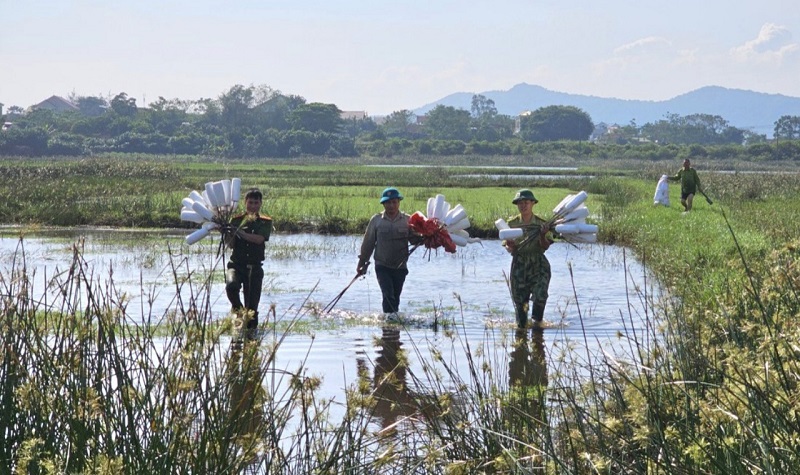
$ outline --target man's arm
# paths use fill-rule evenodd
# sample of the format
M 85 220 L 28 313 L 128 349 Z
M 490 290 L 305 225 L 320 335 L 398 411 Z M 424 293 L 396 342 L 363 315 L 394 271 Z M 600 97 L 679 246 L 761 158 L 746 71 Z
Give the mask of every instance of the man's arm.
M 236 230 L 236 237 L 256 245 L 263 245 L 267 238 L 263 235 L 254 233 L 248 233 L 240 229 Z
M 370 221 L 365 232 L 362 242 L 356 271 L 360 275 L 365 274 L 376 244 L 377 236 L 377 222 L 376 217 L 381 215 L 375 215 Z

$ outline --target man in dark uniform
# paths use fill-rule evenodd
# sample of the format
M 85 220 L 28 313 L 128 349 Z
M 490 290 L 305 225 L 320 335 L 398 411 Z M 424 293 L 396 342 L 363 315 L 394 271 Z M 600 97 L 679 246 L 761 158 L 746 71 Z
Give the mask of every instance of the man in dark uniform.
M 226 294 L 232 306 L 232 312 L 237 313 L 241 312 L 248 338 L 254 338 L 258 322 L 258 307 L 261 295 L 264 272 L 262 267 L 262 263 L 265 257 L 265 242 L 269 240 L 272 229 L 272 218 L 260 213 L 263 196 L 258 189 L 252 188 L 245 195 L 245 212 L 233 217 L 230 224 L 230 229 L 226 232 L 225 239 L 228 246 L 233 250 L 226 271 Z M 244 305 L 239 297 L 242 290 L 244 300 Z

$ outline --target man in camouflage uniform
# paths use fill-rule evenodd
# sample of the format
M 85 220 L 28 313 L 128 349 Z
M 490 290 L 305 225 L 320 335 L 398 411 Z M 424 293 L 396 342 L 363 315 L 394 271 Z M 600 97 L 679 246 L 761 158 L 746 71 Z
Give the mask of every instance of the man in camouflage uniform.
M 524 236 L 515 240 L 503 240 L 503 245 L 513 257 L 511 267 L 511 292 L 516 312 L 516 317 L 519 328 L 526 328 L 528 319 L 529 302 L 533 302 L 532 316 L 536 325 L 541 325 L 548 296 L 548 291 L 551 274 L 550 264 L 544 253 L 553 241 L 547 222 L 532 213 L 533 205 L 538 202 L 531 191 L 527 189 L 519 190 L 512 202 L 518 207 L 520 214 L 509 218 L 508 223 L 510 227 L 523 229 Z

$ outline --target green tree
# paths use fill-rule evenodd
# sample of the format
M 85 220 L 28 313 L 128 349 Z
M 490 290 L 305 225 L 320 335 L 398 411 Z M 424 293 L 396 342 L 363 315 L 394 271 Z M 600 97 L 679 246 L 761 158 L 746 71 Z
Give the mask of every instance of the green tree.
M 113 112 L 118 116 L 131 118 L 135 116 L 137 112 L 136 99 L 134 98 L 129 98 L 125 92 L 122 92 L 118 94 L 111 100 L 110 105 Z
M 451 106 L 438 105 L 429 112 L 425 124 L 425 129 L 431 138 L 443 140 L 469 140 L 470 136 L 470 113 L 463 109 L 457 109 Z
M 77 105 L 81 114 L 87 117 L 98 117 L 103 115 L 109 108 L 109 103 L 104 98 L 95 96 L 78 96 L 74 97 L 70 97 L 71 102 Z
M 163 97 L 159 96 L 158 100 L 150 104 L 150 107 L 146 119 L 153 130 L 169 135 L 175 135 L 184 124 L 190 124 L 192 119 L 187 111 L 191 106 L 191 102 L 178 99 L 167 100 Z
M 574 106 L 560 106 L 554 105 L 537 109 L 530 114 L 521 118 L 520 133 L 523 139 L 534 142 L 565 140 L 587 140 L 591 134 L 594 128 L 591 118 L 588 113 Z
M 683 116 L 676 114 L 667 114 L 665 118 L 654 123 L 645 124 L 641 130 L 643 135 L 652 141 L 660 143 L 713 145 L 718 144 L 743 144 L 746 135 L 743 130 L 730 126 L 727 121 L 718 115 L 704 114 L 694 114 Z
M 412 121 L 413 113 L 408 110 L 401 110 L 399 111 L 395 111 L 386 117 L 380 128 L 387 137 L 411 138 L 413 136 L 412 129 Z
M 318 132 L 339 133 L 343 125 L 343 121 L 341 117 L 341 111 L 335 104 L 316 103 L 302 104 L 290 112 L 287 119 L 293 130 L 304 130 L 312 132 Z
M 367 134 L 370 134 L 378 130 L 378 126 L 372 118 L 368 117 L 362 119 L 358 119 L 354 117 L 344 121 L 343 130 L 346 135 L 352 138 Z
M 259 131 L 270 129 L 283 130 L 287 130 L 291 128 L 288 118 L 289 114 L 296 109 L 307 103 L 303 97 L 295 95 L 285 95 L 278 93 L 257 105 L 254 110 L 254 122 Z
M 220 115 L 221 125 L 228 130 L 235 130 L 242 132 L 250 127 L 252 123 L 252 118 L 251 109 L 254 105 L 254 96 L 255 88 L 251 86 L 235 85 L 219 97 Z
M 473 95 L 471 102 L 471 113 L 473 118 L 478 119 L 490 119 L 498 114 L 497 109 L 493 100 L 489 99 L 482 95 Z
M 783 139 L 787 140 L 800 139 L 800 116 L 783 115 L 774 123 L 774 135 L 777 140 Z

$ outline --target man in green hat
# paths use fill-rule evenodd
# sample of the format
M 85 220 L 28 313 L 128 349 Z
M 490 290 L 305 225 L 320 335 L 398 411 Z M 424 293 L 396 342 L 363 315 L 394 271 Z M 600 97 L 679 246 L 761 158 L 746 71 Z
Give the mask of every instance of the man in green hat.
M 538 201 L 530 189 L 523 189 L 518 191 L 512 201 L 518 208 L 519 214 L 508 219 L 509 227 L 523 229 L 523 237 L 513 240 L 504 240 L 503 245 L 512 256 L 511 273 L 511 292 L 519 328 L 526 328 L 528 319 L 529 303 L 533 301 L 532 315 L 536 326 L 541 326 L 547 299 L 551 272 L 550 264 L 545 256 L 545 252 L 553 241 L 551 233 L 546 221 L 533 214 L 533 207 Z
M 381 194 L 380 202 L 383 206 L 384 211 L 373 216 L 369 222 L 362 243 L 356 272 L 360 275 L 366 274 L 371 257 L 375 259 L 375 272 L 382 294 L 382 308 L 384 313 L 389 314 L 396 313 L 399 309 L 400 298 L 405 279 L 408 273 L 407 262 L 409 255 L 408 243 L 412 235 L 408 225 L 409 215 L 401 211 L 399 205 L 404 196 L 394 187 L 387 187 Z

